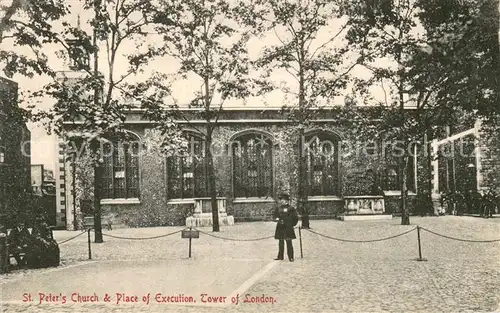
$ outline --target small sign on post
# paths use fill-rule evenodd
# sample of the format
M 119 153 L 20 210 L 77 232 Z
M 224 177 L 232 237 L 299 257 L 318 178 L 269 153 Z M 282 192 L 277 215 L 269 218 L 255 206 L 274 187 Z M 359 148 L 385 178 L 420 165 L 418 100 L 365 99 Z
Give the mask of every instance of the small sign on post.
M 190 229 L 185 229 L 181 231 L 181 238 L 188 238 L 189 240 L 189 256 L 187 257 L 191 258 L 191 254 L 192 238 L 199 238 L 199 231 L 197 230 L 192 230 L 192 227 L 188 228 Z
M 182 230 L 181 234 L 181 238 L 190 238 L 188 239 L 195 238 L 199 238 L 199 231 L 197 230 L 192 230 L 190 226 L 190 229 L 184 230 Z
M 93 228 L 94 226 L 94 217 L 92 216 L 85 216 L 84 219 L 84 226 L 86 229 Z

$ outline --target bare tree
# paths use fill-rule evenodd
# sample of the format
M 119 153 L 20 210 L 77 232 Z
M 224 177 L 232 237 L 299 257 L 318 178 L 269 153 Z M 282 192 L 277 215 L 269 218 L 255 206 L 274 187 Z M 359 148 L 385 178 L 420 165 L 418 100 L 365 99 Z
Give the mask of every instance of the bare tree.
M 271 30 L 275 37 L 277 44 L 267 47 L 256 65 L 267 70 L 263 78 L 266 90 L 280 89 L 286 94 L 286 102 L 283 107 L 284 111 L 288 113 L 288 118 L 295 122 L 298 145 L 298 191 L 297 189 L 299 210 L 302 214 L 302 227 L 309 228 L 309 212 L 306 204 L 308 183 L 307 177 L 306 152 L 304 140 L 304 130 L 317 111 L 310 109 L 330 105 L 336 96 L 342 95 L 348 85 L 350 72 L 363 60 L 362 56 L 349 53 L 349 48 L 342 42 L 349 29 L 348 23 L 342 18 L 344 14 L 342 1 L 304 0 L 290 1 L 272 0 L 263 1 L 261 5 L 268 9 L 261 12 L 267 12 L 259 16 L 259 20 Z M 273 83 L 272 74 L 277 69 L 285 70 L 293 82 L 292 84 Z
M 137 72 L 142 63 L 138 62 L 120 74 L 115 67 L 119 58 L 125 55 L 127 41 L 137 39 L 144 42 L 145 31 L 148 21 L 142 13 L 150 5 L 148 0 L 86 0 L 83 8 L 94 12 L 90 24 L 93 30 L 90 34 L 78 27 L 72 27 L 67 22 L 63 23 L 65 30 L 55 40 L 62 45 L 63 53 L 59 55 L 68 59 L 73 65 L 73 69 L 81 74 L 76 81 L 56 79 L 47 85 L 40 91 L 34 93 L 32 97 L 50 96 L 57 101 L 49 111 L 33 111 L 31 118 L 36 121 L 47 120 L 49 130 L 68 140 L 74 146 L 68 152 L 72 155 L 87 148 L 93 157 L 94 177 L 94 208 L 95 242 L 102 243 L 100 180 L 102 173 L 102 153 L 100 149 L 102 141 L 114 137 L 121 137 L 126 139 L 122 127 L 125 117 L 124 113 L 129 108 L 122 103 L 123 96 L 117 93 L 128 77 Z M 107 67 L 103 71 L 98 68 L 98 59 L 101 55 L 107 57 Z M 99 51 L 100 43 L 105 45 L 105 51 Z M 93 67 L 89 61 L 90 55 L 93 55 Z
M 150 12 L 150 18 L 155 24 L 155 30 L 159 36 L 159 45 L 153 46 L 145 53 L 139 54 L 130 61 L 133 63 L 139 60 L 153 60 L 159 57 L 168 57 L 176 61 L 180 65 L 174 73 L 158 73 L 151 76 L 147 83 L 130 86 L 130 93 L 140 100 L 149 117 L 166 133 L 177 127 L 170 122 L 174 116 L 183 120 L 192 128 L 197 130 L 204 140 L 204 159 L 208 182 L 208 193 L 211 199 L 213 231 L 220 231 L 219 222 L 216 183 L 214 168 L 214 158 L 212 154 L 213 134 L 217 127 L 220 116 L 227 99 L 234 98 L 240 99 L 249 96 L 251 82 L 248 78 L 250 63 L 248 58 L 246 45 L 253 30 L 248 26 L 252 22 L 246 19 L 249 7 L 241 2 L 232 2 L 223 0 L 181 1 L 175 0 L 161 3 Z M 172 83 L 181 81 L 189 76 L 195 78 L 188 83 L 199 83 L 200 89 L 196 88 L 192 99 L 187 103 L 180 103 L 172 91 Z M 196 125 L 191 123 L 189 118 L 182 111 L 182 107 L 196 108 L 194 116 L 204 120 L 206 126 L 203 131 Z

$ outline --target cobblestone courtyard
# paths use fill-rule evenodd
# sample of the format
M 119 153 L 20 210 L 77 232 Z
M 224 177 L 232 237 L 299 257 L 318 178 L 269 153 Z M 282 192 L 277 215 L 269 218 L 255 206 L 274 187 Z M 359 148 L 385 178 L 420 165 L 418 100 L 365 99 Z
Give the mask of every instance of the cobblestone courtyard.
M 300 257 L 299 240 L 294 241 L 296 262 L 274 261 L 278 244 L 273 238 L 257 241 L 232 241 L 215 238 L 202 233 L 199 239 L 193 239 L 193 258 L 188 259 L 188 239 L 180 239 L 180 234 L 149 240 L 128 240 L 106 237 L 104 244 L 92 244 L 93 261 L 88 261 L 86 234 L 60 246 L 64 266 L 54 269 L 19 271 L 0 276 L 1 306 L 4 312 L 174 312 L 351 312 L 491 312 L 500 311 L 500 242 L 476 243 L 451 240 L 421 230 L 423 262 L 416 261 L 418 250 L 416 230 L 391 240 L 368 243 L 337 242 L 302 229 L 304 259 Z M 442 217 L 412 217 L 410 226 L 401 226 L 399 217 L 383 221 L 311 221 L 312 230 L 332 237 L 357 240 L 374 239 L 396 235 L 420 226 L 444 235 L 473 240 L 500 239 L 500 218 L 486 219 L 467 217 L 446 216 Z M 232 227 L 224 227 L 217 236 L 239 239 L 248 239 L 273 236 L 275 224 L 271 222 L 240 223 Z M 169 227 L 165 228 L 119 229 L 104 232 L 114 236 L 139 237 L 157 236 L 182 229 Z M 157 293 L 167 296 L 192 296 L 196 303 L 178 305 L 157 303 L 154 298 Z M 151 294 L 151 304 L 116 304 L 117 292 L 137 296 L 140 303 L 143 295 Z M 71 293 L 99 296 L 99 303 L 71 303 Z M 39 292 L 60 297 L 51 303 L 39 304 Z M 77 232 L 58 231 L 55 235 L 58 242 L 74 236 Z M 258 299 L 265 298 L 269 303 L 242 303 L 247 294 Z M 33 302 L 23 303 L 23 294 L 32 294 Z M 240 294 L 238 304 L 231 304 L 231 297 Z M 106 293 L 112 296 L 108 304 L 103 299 Z M 61 303 L 62 296 L 67 296 L 67 303 Z M 209 227 L 201 230 L 211 233 Z

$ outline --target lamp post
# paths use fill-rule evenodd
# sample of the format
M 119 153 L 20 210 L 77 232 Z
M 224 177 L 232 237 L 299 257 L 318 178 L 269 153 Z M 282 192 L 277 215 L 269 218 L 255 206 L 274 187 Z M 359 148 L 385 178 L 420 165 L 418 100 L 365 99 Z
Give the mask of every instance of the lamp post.
M 476 177 L 475 172 L 476 168 L 475 164 L 471 163 L 470 162 L 467 166 L 468 187 L 469 190 L 477 190 L 476 181 Z
M 475 176 L 475 171 L 476 167 L 473 163 L 469 163 L 467 166 L 467 185 L 468 195 L 469 199 L 468 204 L 469 213 L 475 213 L 474 206 L 478 205 L 477 200 L 477 188 Z

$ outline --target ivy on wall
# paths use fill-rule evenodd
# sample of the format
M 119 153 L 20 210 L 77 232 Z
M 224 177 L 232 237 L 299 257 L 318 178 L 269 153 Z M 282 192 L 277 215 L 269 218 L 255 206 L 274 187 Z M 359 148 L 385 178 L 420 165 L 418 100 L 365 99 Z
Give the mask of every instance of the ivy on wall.
M 487 123 L 483 123 L 481 131 L 479 145 L 480 143 L 481 163 L 481 173 L 483 177 L 483 183 L 481 187 L 491 189 L 500 195 L 500 118 L 491 118 Z
M 70 170 L 66 172 L 73 176 L 73 169 L 75 172 L 74 176 L 75 180 L 74 185 L 76 195 L 74 204 L 75 208 L 75 214 L 74 218 L 76 219 L 78 229 L 82 229 L 84 227 L 83 222 L 83 216 L 81 207 L 82 201 L 88 201 L 93 202 L 94 190 L 93 186 L 95 181 L 94 176 L 94 170 L 92 164 L 92 157 L 88 153 L 84 153 L 74 162 L 71 161 L 67 162 L 67 166 Z M 69 181 L 73 184 L 73 178 L 68 177 Z M 68 211 L 73 208 L 67 208 Z
M 109 214 L 115 217 L 115 222 L 125 224 L 132 227 L 160 226 L 165 225 L 182 225 L 186 217 L 190 215 L 191 205 L 184 206 L 167 204 L 168 198 L 166 184 L 165 152 L 158 148 L 163 140 L 162 135 L 159 131 L 152 129 L 146 129 L 142 138 L 145 149 L 141 150 L 140 159 L 140 205 L 115 205 L 103 206 L 103 216 Z M 383 167 L 383 163 L 379 155 L 368 155 L 362 151 L 357 151 L 360 138 L 360 129 L 364 123 L 352 125 L 344 121 L 343 123 L 315 124 L 305 131 L 319 129 L 339 134 L 342 138 L 340 172 L 342 185 L 341 196 L 371 194 L 374 182 L 372 177 L 366 173 L 379 173 Z M 254 128 L 268 133 L 273 136 L 274 144 L 273 164 L 274 168 L 274 193 L 289 192 L 293 200 L 297 198 L 298 156 L 297 146 L 298 138 L 298 130 L 291 125 L 260 125 Z M 240 131 L 248 130 L 247 125 L 224 125 L 217 128 L 213 135 L 215 171 L 217 186 L 217 194 L 227 198 L 227 212 L 231 215 L 243 214 L 248 217 L 255 216 L 266 213 L 268 206 L 247 206 L 252 212 L 241 212 L 241 205 L 236 213 L 231 201 L 233 197 L 232 182 L 232 153 L 230 145 L 231 138 Z M 77 199 L 92 199 L 93 172 L 89 158 L 83 162 L 79 162 L 77 173 L 78 180 L 77 187 Z M 372 125 L 367 125 L 367 133 L 374 129 Z

